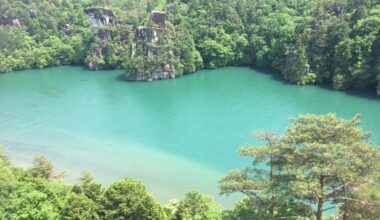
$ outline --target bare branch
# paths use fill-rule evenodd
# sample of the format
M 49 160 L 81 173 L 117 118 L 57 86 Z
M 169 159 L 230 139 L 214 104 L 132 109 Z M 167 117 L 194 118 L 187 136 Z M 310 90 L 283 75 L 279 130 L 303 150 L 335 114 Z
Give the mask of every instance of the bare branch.
M 340 189 L 352 183 L 351 182 L 351 181 L 348 182 L 343 184 L 330 191 L 326 194 L 326 196 L 330 195 Z
M 322 212 L 336 208 L 338 208 L 338 206 L 333 206 L 322 210 Z
M 367 202 L 355 199 L 346 197 L 339 197 L 338 199 L 348 200 L 358 202 L 362 204 L 374 206 L 376 205 L 380 205 L 380 204 L 372 203 L 367 203 Z

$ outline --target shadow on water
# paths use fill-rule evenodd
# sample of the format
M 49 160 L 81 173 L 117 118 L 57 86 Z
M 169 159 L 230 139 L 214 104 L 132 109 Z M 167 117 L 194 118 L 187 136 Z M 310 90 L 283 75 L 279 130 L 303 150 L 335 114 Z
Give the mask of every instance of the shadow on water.
M 354 96 L 366 99 L 371 101 L 376 100 L 380 101 L 380 97 L 376 93 L 376 82 L 364 89 L 352 88 L 345 90 L 338 91 L 344 93 L 350 96 Z M 284 85 L 299 86 L 295 84 L 285 80 L 278 71 L 272 69 L 255 67 L 249 66 L 239 66 L 242 67 L 246 67 L 254 71 L 270 76 L 274 80 Z M 87 66 L 79 65 L 62 65 L 64 66 L 52 67 L 47 68 L 40 70 L 46 72 L 56 69 L 72 67 L 76 67 L 82 70 L 86 71 L 90 71 Z M 320 88 L 334 92 L 336 92 L 329 83 L 324 83 L 320 84 L 313 85 Z M 116 81 L 125 83 L 126 82 L 132 82 L 137 83 L 141 81 L 127 81 L 124 77 L 124 73 L 123 73 L 115 77 Z M 179 79 L 193 74 L 197 74 L 197 72 L 206 70 L 207 71 L 208 69 L 197 70 L 195 73 L 186 74 L 182 76 L 174 79 Z M 13 71 L 12 73 L 22 72 L 26 72 L 36 70 L 34 69 L 26 69 L 28 70 Z M 101 70 L 104 71 L 115 71 L 113 70 Z M 239 67 L 238 65 L 233 67 Z M 146 82 L 145 80 L 140 82 Z
M 346 94 L 350 96 L 355 96 L 361 98 L 363 98 L 369 100 L 376 100 L 380 101 L 380 97 L 376 93 L 376 83 L 372 84 L 366 88 L 361 89 L 357 88 L 352 88 L 344 90 L 336 90 L 332 88 L 331 84 L 327 82 L 323 83 L 312 85 L 332 92 L 341 92 Z M 258 71 L 263 74 L 269 75 L 272 79 L 277 81 L 281 83 L 281 84 L 288 85 L 299 86 L 299 85 L 292 83 L 289 82 L 284 79 L 279 72 L 271 69 L 259 68 L 253 67 L 249 67 L 250 69 Z
M 206 70 L 208 69 L 202 69 L 195 72 L 186 74 L 185 74 L 179 77 L 172 78 L 166 79 L 161 79 L 149 81 L 140 81 L 126 80 L 124 72 L 116 77 L 115 78 L 116 81 L 121 82 L 139 83 L 155 82 L 164 81 L 172 80 L 176 80 L 180 79 L 185 78 L 188 76 L 195 74 L 200 71 Z
M 279 82 L 284 85 L 296 85 L 297 84 L 291 83 L 283 78 L 280 73 L 280 72 L 277 71 L 272 69 L 265 68 L 251 67 L 252 66 L 248 67 L 250 69 L 269 76 L 274 80 Z
M 331 84 L 330 84 L 326 82 L 324 83 L 312 85 L 329 91 L 335 92 L 337 91 L 342 92 L 350 96 L 355 96 L 361 98 L 363 98 L 369 100 L 379 100 L 380 102 L 380 97 L 376 93 L 376 84 L 373 84 L 364 89 L 352 88 L 344 90 L 336 90 L 332 88 Z M 298 85 L 290 82 L 284 79 L 278 71 L 271 69 L 254 67 L 250 66 L 240 66 L 242 67 L 246 67 L 254 71 L 270 76 L 270 78 L 284 85 L 293 86 L 300 86 Z M 124 73 L 119 75 L 115 78 L 116 81 L 121 82 L 128 82 L 139 83 L 140 81 L 128 81 L 124 78 Z M 207 71 L 209 69 L 203 69 L 199 70 L 194 73 L 186 74 L 180 77 L 176 78 L 177 80 L 191 75 L 193 74 L 197 74 L 197 72 L 206 70 Z M 140 82 L 145 82 L 147 81 L 142 81 Z
M 376 85 L 372 85 L 362 89 L 356 88 L 352 88 L 344 90 L 340 90 L 339 92 L 342 92 L 348 95 L 366 99 L 369 100 L 376 100 L 380 101 L 380 95 L 379 97 L 376 93 Z M 330 91 L 337 91 L 332 88 L 330 84 L 325 83 L 323 84 L 316 85 L 319 87 Z
M 127 82 L 125 78 L 124 74 L 119 74 L 121 75 L 116 76 L 115 80 L 116 78 L 116 81 L 121 82 Z

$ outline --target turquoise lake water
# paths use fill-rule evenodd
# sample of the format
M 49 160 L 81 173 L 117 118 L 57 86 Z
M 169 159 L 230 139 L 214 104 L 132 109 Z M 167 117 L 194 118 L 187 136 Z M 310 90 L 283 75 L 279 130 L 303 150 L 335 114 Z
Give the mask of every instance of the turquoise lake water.
M 336 112 L 339 116 L 349 119 L 359 112 L 362 116 L 362 127 L 373 132 L 372 141 L 380 145 L 380 99 L 363 93 L 347 93 L 330 90 L 315 86 L 300 87 L 286 83 L 269 74 L 248 68 L 234 67 L 198 72 L 194 74 L 173 80 L 138 83 L 120 81 L 122 71 L 106 71 L 92 72 L 79 67 L 59 67 L 40 70 L 31 70 L 0 75 L 0 143 L 5 144 L 11 159 L 16 165 L 29 165 L 35 155 L 41 153 L 53 161 L 57 169 L 67 171 L 67 181 L 74 181 L 84 169 L 92 172 L 96 178 L 105 184 L 127 176 L 142 180 L 153 195 L 162 203 L 167 203 L 172 198 L 182 198 L 186 190 L 193 189 L 215 196 L 217 201 L 228 207 L 237 197 L 218 197 L 217 180 L 231 169 L 249 165 L 249 161 L 243 160 L 236 154 L 239 147 L 256 143 L 250 134 L 256 129 L 264 129 L 274 132 L 282 132 L 290 117 L 305 113 L 320 113 Z

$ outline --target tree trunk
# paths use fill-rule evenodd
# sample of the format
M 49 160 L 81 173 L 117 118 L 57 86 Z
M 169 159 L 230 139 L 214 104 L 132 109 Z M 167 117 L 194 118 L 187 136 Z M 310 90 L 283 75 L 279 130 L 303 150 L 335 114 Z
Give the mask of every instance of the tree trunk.
M 349 218 L 349 214 L 347 210 L 344 210 L 343 216 L 342 220 L 348 220 Z
M 316 216 L 316 220 L 322 220 L 323 207 L 324 203 L 323 190 L 324 192 L 324 177 L 322 174 L 319 179 L 320 186 L 321 192 L 320 190 L 320 195 L 318 197 L 318 203 Z
M 271 196 L 272 202 L 271 200 L 270 212 L 272 219 L 273 220 L 275 219 L 275 197 L 272 191 L 271 193 L 272 194 Z M 273 159 L 271 153 L 270 156 L 270 181 L 272 185 L 273 175 L 273 162 L 272 164 Z M 271 146 L 271 143 L 270 144 Z
M 343 210 L 344 212 L 343 211 L 343 216 L 342 220 L 348 220 L 349 218 L 349 211 L 347 210 L 346 201 L 348 200 L 344 200 Z M 344 195 L 346 198 L 347 196 L 347 194 L 346 187 L 343 187 Z
M 317 209 L 316 220 L 321 220 L 322 218 L 323 207 L 324 201 L 323 197 L 320 197 L 318 200 L 318 205 Z
M 272 219 L 273 220 L 275 219 L 275 198 L 272 194 L 272 201 L 270 209 L 270 212 Z

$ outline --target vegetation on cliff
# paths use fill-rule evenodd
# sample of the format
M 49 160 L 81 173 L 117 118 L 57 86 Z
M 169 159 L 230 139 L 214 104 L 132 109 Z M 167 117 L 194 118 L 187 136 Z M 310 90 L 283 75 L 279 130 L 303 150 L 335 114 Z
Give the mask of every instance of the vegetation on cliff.
M 36 157 L 32 167 L 28 169 L 18 168 L 11 165 L 2 150 L 0 154 L 0 219 L 173 219 L 250 220 L 277 219 L 314 219 L 321 220 L 323 215 L 327 219 L 326 210 L 336 209 L 334 219 L 376 220 L 380 218 L 380 187 L 379 183 L 380 173 L 380 149 L 368 141 L 369 133 L 359 128 L 359 116 L 347 121 L 339 118 L 332 114 L 325 115 L 302 115 L 293 119 L 283 135 L 277 135 L 261 131 L 254 134 L 264 144 L 259 146 L 245 146 L 239 151 L 240 155 L 252 159 L 252 166 L 230 172 L 219 181 L 221 194 L 242 193 L 246 196 L 230 210 L 223 210 L 209 197 L 194 191 L 189 191 L 182 200 L 173 200 L 163 207 L 147 191 L 141 182 L 127 178 L 104 187 L 95 181 L 88 172 L 84 172 L 75 185 L 68 185 L 62 182 L 63 173 L 54 171 L 52 163 L 42 156 Z
M 225 0 L 221 1 L 207 0 L 192 0 L 140 1 L 134 0 L 120 1 L 90 0 L 22 1 L 0 0 L 0 72 L 69 64 L 84 64 L 93 69 L 128 68 L 139 72 L 146 71 L 151 72 L 158 68 L 163 72 L 168 58 L 170 72 L 176 76 L 192 72 L 202 67 L 215 68 L 231 65 L 251 65 L 257 67 L 273 69 L 280 73 L 284 79 L 297 84 L 329 82 L 335 89 L 375 87 L 380 78 L 380 1 L 376 0 L 353 1 L 349 0 L 290 0 L 286 1 L 272 0 Z M 162 36 L 169 49 L 164 49 L 157 57 L 142 53 L 134 58 L 132 52 L 135 31 L 139 26 L 149 27 L 151 11 L 166 11 L 168 15 L 165 28 L 172 31 L 171 37 Z M 91 18 L 88 8 L 101 8 Z M 94 32 L 94 22 L 98 22 Z M 142 46 L 150 43 L 145 41 Z

